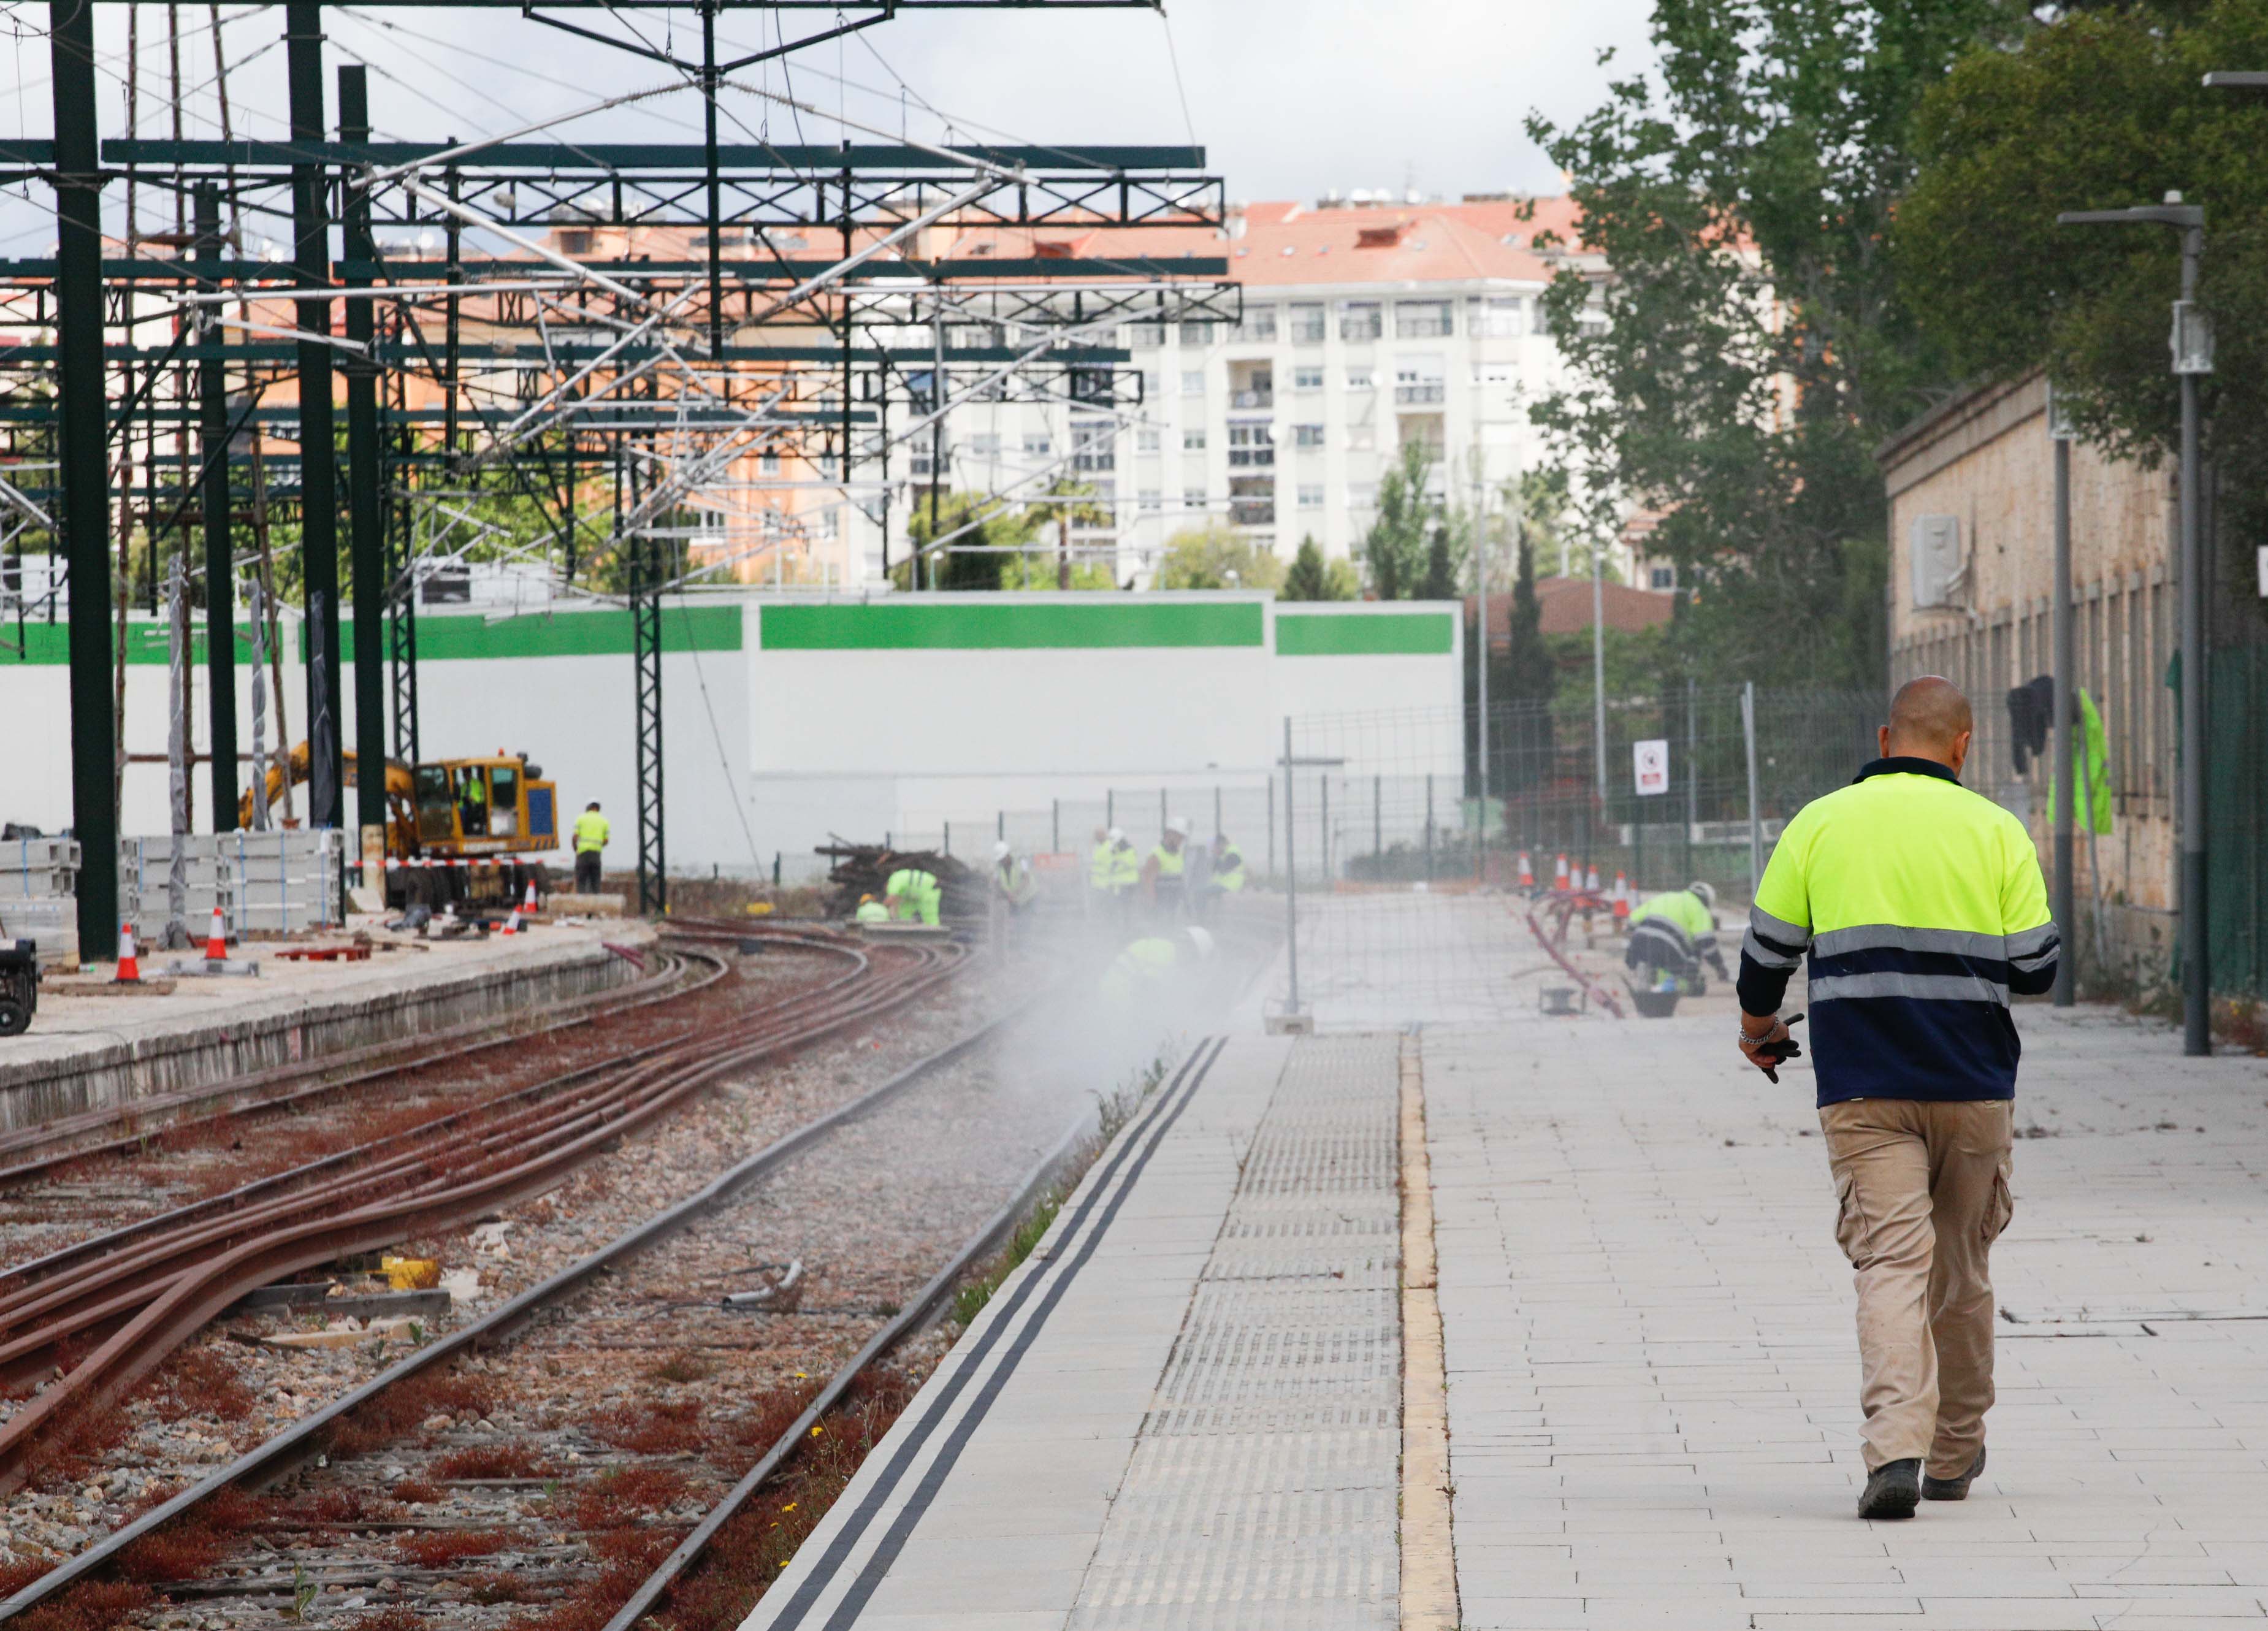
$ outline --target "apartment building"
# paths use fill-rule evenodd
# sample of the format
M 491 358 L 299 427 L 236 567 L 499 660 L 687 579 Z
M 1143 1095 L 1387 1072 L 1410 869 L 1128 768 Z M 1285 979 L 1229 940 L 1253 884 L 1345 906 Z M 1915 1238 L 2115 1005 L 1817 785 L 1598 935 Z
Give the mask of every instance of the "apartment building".
M 1141 232 L 1142 255 L 1226 255 L 1242 291 L 1242 322 L 1124 323 L 1118 336 L 1142 381 L 1140 408 L 1114 411 L 1064 399 L 983 401 L 954 412 L 945 425 L 946 484 L 957 489 L 998 491 L 1055 469 L 1091 487 L 1113 524 L 1075 529 L 1071 544 L 1113 566 L 1116 580 L 1145 583 L 1167 538 L 1185 528 L 1222 520 L 1285 559 L 1309 536 L 1330 557 L 1356 555 L 1374 517 L 1380 482 L 1410 441 L 1433 451 L 1432 487 L 1468 503 L 1476 476 L 1492 489 L 1534 464 L 1540 454 L 1528 406 L 1562 380 L 1564 364 L 1543 325 L 1538 299 L 1564 257 L 1539 234 L 1571 236 L 1572 206 L 1563 198 L 1396 203 L 1359 196 L 1321 203 L 1256 203 L 1236 211 L 1226 232 Z M 889 519 L 893 559 L 901 556 L 911 506 L 932 480 L 932 449 L 913 445 Z M 1130 251 L 1123 232 L 1070 241 L 1057 248 L 1071 261 Z M 881 570 L 881 532 L 864 528 L 868 577 Z

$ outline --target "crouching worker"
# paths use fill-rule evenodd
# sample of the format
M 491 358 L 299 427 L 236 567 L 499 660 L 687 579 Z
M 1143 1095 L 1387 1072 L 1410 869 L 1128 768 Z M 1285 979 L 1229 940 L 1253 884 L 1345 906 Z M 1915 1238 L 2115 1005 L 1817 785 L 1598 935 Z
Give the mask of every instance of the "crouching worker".
M 891 920 L 902 922 L 913 921 L 933 926 L 939 922 L 942 888 L 935 875 L 924 869 L 909 866 L 895 867 L 888 875 L 884 904 Z
M 1124 948 L 1101 978 L 1101 988 L 1104 998 L 1114 1006 L 1125 1007 L 1153 1003 L 1179 988 L 1192 972 L 1212 959 L 1215 948 L 1214 938 L 1205 928 L 1191 926 L 1137 939 Z
M 1651 897 L 1633 911 L 1629 919 L 1630 941 L 1625 956 L 1626 967 L 1640 973 L 1646 986 L 1660 987 L 1670 980 L 1683 995 L 1701 995 L 1706 987 L 1699 970 L 1705 960 L 1721 981 L 1731 978 L 1718 942 L 1713 910 L 1716 891 L 1705 882 L 1696 882 L 1683 889 Z

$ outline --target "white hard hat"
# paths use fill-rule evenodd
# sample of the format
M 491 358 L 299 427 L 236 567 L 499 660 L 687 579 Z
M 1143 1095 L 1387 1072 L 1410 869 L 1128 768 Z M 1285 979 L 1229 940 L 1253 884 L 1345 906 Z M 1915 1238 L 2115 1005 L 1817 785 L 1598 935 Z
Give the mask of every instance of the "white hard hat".
M 1003 860 L 1008 859 L 1012 852 L 1011 845 L 1004 840 L 997 841 L 993 848 L 993 856 L 996 860 Z
M 1192 926 L 1186 928 L 1184 932 L 1199 961 L 1210 960 L 1215 952 L 1215 941 L 1211 933 L 1204 927 Z
M 1167 823 L 1167 830 L 1178 835 L 1186 838 L 1190 834 L 1191 823 L 1187 817 L 1173 817 Z
M 1705 882 L 1697 881 L 1688 885 L 1690 891 L 1699 898 L 1706 907 L 1712 909 L 1716 903 L 1716 892 L 1712 885 Z
M 1111 826 L 1108 831 L 1108 838 L 1114 843 L 1123 841 L 1125 836 L 1123 828 L 1116 826 Z

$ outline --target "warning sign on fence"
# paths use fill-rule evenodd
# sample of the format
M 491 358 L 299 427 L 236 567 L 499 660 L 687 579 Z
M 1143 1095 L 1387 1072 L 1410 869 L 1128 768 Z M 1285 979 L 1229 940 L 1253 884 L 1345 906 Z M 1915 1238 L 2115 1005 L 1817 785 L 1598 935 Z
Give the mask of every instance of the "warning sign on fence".
M 1633 742 L 1632 747 L 1636 793 L 1640 796 L 1666 793 L 1669 788 L 1668 745 L 1668 740 L 1648 740 Z

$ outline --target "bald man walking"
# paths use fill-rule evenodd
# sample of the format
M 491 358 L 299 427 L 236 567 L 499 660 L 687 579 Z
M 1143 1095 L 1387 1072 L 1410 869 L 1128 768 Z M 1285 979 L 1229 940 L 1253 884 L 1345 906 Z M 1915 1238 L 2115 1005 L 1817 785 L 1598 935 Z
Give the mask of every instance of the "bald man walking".
M 2033 842 L 2019 819 L 1959 784 L 1974 727 L 1969 700 L 1948 680 L 1928 676 L 1901 687 L 1878 736 L 1881 755 L 1850 786 L 1809 803 L 1788 823 L 1757 889 L 1738 976 L 1742 1052 L 1761 1068 L 1788 1034 L 1777 1015 L 1793 970 L 1806 955 L 1819 1111 L 1837 1198 L 1837 1240 L 1856 1272 L 1866 1484 L 1857 1509 L 1861 1518 L 1910 1518 L 1921 1500 L 1961 1501 L 1985 1465 L 1984 1418 L 1992 1402 L 1993 1309 L 1989 1251 L 2011 1218 L 2012 1103 L 2020 1050 L 2009 999 L 2051 989 L 2059 948 Z

